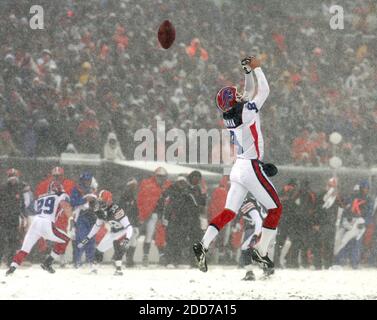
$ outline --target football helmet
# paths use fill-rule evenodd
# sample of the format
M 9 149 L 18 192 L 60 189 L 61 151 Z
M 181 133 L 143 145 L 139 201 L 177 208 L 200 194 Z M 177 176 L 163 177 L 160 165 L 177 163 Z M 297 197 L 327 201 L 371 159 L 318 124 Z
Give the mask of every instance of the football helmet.
M 111 206 L 113 202 L 113 197 L 111 192 L 107 190 L 101 190 L 99 193 L 98 199 L 101 208 L 106 208 Z
M 64 188 L 62 184 L 58 181 L 56 180 L 54 180 L 50 182 L 48 189 L 48 193 L 53 194 L 60 194 L 64 192 Z
M 64 169 L 61 167 L 57 167 L 59 166 L 55 167 L 54 167 L 51 172 L 51 175 L 56 176 L 64 176 Z
M 216 104 L 218 109 L 225 113 L 232 109 L 240 98 L 240 96 L 237 91 L 237 88 L 233 86 L 227 86 L 219 90 L 216 96 Z

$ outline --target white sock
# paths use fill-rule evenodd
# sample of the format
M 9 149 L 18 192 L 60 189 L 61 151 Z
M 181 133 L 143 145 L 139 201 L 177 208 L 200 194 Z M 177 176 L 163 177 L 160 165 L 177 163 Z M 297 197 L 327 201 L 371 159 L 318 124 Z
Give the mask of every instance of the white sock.
M 256 248 L 263 257 L 266 256 L 268 249 L 269 246 L 277 231 L 277 229 L 270 229 L 262 227 L 261 239 L 260 240 L 255 246 Z
M 52 251 L 50 254 L 51 257 L 55 260 L 56 260 L 61 256 Z
M 122 265 L 122 261 L 121 260 L 117 260 L 116 262 L 115 260 L 115 266 L 117 267 L 121 267 Z
M 253 271 L 253 265 L 251 264 L 245 266 L 246 271 Z
M 207 229 L 203 237 L 202 242 L 205 249 L 208 249 L 211 243 L 217 235 L 219 231 L 213 226 L 211 224 Z

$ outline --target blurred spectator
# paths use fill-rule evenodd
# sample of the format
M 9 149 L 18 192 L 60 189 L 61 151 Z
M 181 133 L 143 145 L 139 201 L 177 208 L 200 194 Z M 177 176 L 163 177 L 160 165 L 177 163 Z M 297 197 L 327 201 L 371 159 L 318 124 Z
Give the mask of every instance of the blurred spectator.
M 10 132 L 7 130 L 2 130 L 0 127 L 0 156 L 8 155 L 9 156 L 20 156 L 21 152 L 17 149 L 12 139 Z
M 96 117 L 96 113 L 94 110 L 87 108 L 85 112 L 85 116 L 83 120 L 79 124 L 77 129 L 77 133 L 80 144 L 80 150 L 85 153 L 99 153 L 98 143 L 99 139 L 99 123 Z
M 299 193 L 298 185 L 296 179 L 291 179 L 283 188 L 280 194 L 282 205 L 284 209 L 284 214 L 281 219 L 276 238 L 276 242 L 274 254 L 274 262 L 276 267 L 281 267 L 281 261 L 285 259 L 282 255 L 282 250 L 288 239 L 289 239 L 292 244 L 293 239 L 298 238 L 294 236 L 298 231 L 296 229 L 301 226 L 297 223 L 301 221 L 300 218 L 297 222 L 296 218 L 298 213 L 298 205 L 296 201 Z
M 363 236 L 364 236 L 366 229 L 365 224 L 365 220 L 363 216 L 364 211 L 366 207 L 366 201 L 361 198 L 360 183 L 354 186 L 354 193 L 347 201 L 344 209 L 335 247 L 336 264 L 342 266 L 350 263 L 353 269 L 358 269 L 361 260 Z
M 138 218 L 141 225 L 142 231 L 145 235 L 145 238 L 143 248 L 143 264 L 148 266 L 149 260 L 149 255 L 151 243 L 155 232 L 156 225 L 158 218 L 157 209 L 158 211 L 158 206 L 162 206 L 163 199 L 160 200 L 162 193 L 171 185 L 171 181 L 168 178 L 168 172 L 162 167 L 158 167 L 155 171 L 152 177 L 142 180 L 140 184 L 137 199 L 137 204 L 139 212 L 139 216 Z
M 192 242 L 201 234 L 200 221 L 200 212 L 198 203 L 196 197 L 193 193 L 193 189 L 189 185 L 187 179 L 182 175 L 178 176 L 177 180 L 168 190 L 168 195 L 165 201 L 164 211 L 163 215 L 164 219 L 164 223 L 167 227 L 167 235 L 165 255 L 165 262 L 167 265 L 171 264 L 175 266 L 184 263 L 188 263 L 192 266 L 196 265 L 192 253 Z
M 350 148 L 340 155 L 346 166 L 374 165 L 375 126 L 374 116 L 376 91 L 376 54 L 374 36 L 377 30 L 374 4 L 345 0 L 342 4 L 352 22 L 344 33 L 328 32 L 329 11 L 326 3 L 322 3 L 323 10 L 315 10 L 305 1 L 294 1 L 289 5 L 276 7 L 276 2 L 259 3 L 248 26 L 242 27 L 233 21 L 236 15 L 241 22 L 248 19 L 250 5 L 246 0 L 231 6 L 225 2 L 208 1 L 205 5 L 190 5 L 169 0 L 162 6 L 151 6 L 147 0 L 129 0 L 126 7 L 122 1 L 95 1 L 92 6 L 79 2 L 72 8 L 64 2 L 44 6 L 45 17 L 54 17 L 54 21 L 49 21 L 48 37 L 24 27 L 28 19 L 21 14 L 29 9 L 27 1 L 19 1 L 16 8 L 11 1 L 4 4 L 0 13 L 0 44 L 0 119 L 4 119 L 2 132 L 9 132 L 5 148 L 2 136 L 0 142 L 0 154 L 18 154 L 15 150 L 27 156 L 55 156 L 65 150 L 68 143 L 73 143 L 79 152 L 99 153 L 106 142 L 109 131 L 116 131 L 120 146 L 128 154 L 136 129 L 155 126 L 151 112 L 165 120 L 167 129 L 178 127 L 187 132 L 192 125 L 203 129 L 221 128 L 216 121 L 220 117 L 213 105 L 213 95 L 221 85 L 242 81 L 236 61 L 248 54 L 258 55 L 268 73 L 272 94 L 269 98 L 270 115 L 265 120 L 266 140 L 273 140 L 269 156 L 271 160 L 280 164 L 327 165 L 328 151 L 326 143 L 331 132 L 338 131 L 343 135 Z M 150 32 L 155 30 L 165 12 L 174 12 L 174 24 L 180 34 L 171 50 L 162 50 Z M 308 144 L 297 141 L 307 124 L 312 125 Z M 191 33 L 186 25 L 195 25 L 200 39 Z M 354 109 L 350 118 L 346 101 L 351 101 Z M 75 112 L 68 116 L 63 111 L 67 106 Z M 270 24 L 271 16 L 277 21 L 279 29 Z M 225 60 L 234 62 L 234 69 L 224 64 Z M 88 108 L 96 114 L 88 115 Z M 146 54 L 150 59 L 141 59 Z
M 107 140 L 104 147 L 104 158 L 107 160 L 125 160 L 125 157 L 122 152 L 119 142 L 115 133 L 111 132 L 108 135 Z
M 289 237 L 292 243 L 289 254 L 290 262 L 287 262 L 287 266 L 297 268 L 299 267 L 299 255 L 302 267 L 308 267 L 311 262 L 311 256 L 310 256 L 313 245 L 313 237 L 315 236 L 314 229 L 314 215 L 317 198 L 315 193 L 311 189 L 309 180 L 306 179 L 301 181 L 298 193 L 294 201 L 297 206 L 295 211 L 292 212 L 292 218 L 295 222 L 295 227 L 290 229 Z
M 322 269 L 322 267 L 329 269 L 334 263 L 334 248 L 335 242 L 336 224 L 338 216 L 338 212 L 339 208 L 343 208 L 344 206 L 343 202 L 338 190 L 338 181 L 336 177 L 333 177 L 327 181 L 326 191 L 319 194 L 315 216 L 315 221 L 313 226 L 314 230 L 314 234 L 312 250 L 313 256 L 313 263 L 316 269 Z
M 25 194 L 31 189 L 28 185 L 20 180 L 20 173 L 17 169 L 11 168 L 7 170 L 7 183 L 0 185 L 0 265 L 4 256 L 9 267 L 15 254 L 19 244 L 20 227 L 23 228 L 27 222 L 25 215 L 25 202 L 26 204 Z

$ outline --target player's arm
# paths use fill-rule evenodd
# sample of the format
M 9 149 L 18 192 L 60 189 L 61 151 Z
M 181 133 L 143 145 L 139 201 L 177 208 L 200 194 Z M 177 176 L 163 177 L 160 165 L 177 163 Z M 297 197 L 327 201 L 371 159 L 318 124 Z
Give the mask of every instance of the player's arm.
M 60 202 L 60 206 L 63 211 L 64 209 L 64 214 L 65 214 L 67 218 L 69 218 L 73 216 L 73 213 L 72 208 L 69 202 L 64 200 Z
M 252 57 L 246 57 L 248 58 L 244 58 L 241 62 L 241 64 L 245 72 L 244 91 L 244 92 L 241 98 L 243 101 L 252 100 L 254 96 L 255 92 L 255 85 L 254 78 L 251 67 L 249 65 L 251 58 Z
M 77 246 L 79 247 L 77 248 L 81 248 L 89 242 L 89 240 L 93 238 L 97 233 L 100 229 L 103 224 L 104 224 L 104 220 L 100 219 L 97 218 L 96 222 L 93 226 L 86 238 L 81 241 Z
M 248 105 L 250 105 L 250 108 L 255 107 L 259 110 L 260 110 L 268 96 L 270 92 L 270 90 L 268 82 L 260 66 L 260 62 L 257 58 L 253 57 L 252 56 L 248 65 L 253 70 L 256 77 L 257 83 L 257 92 L 254 98 L 250 101 L 249 101 Z
M 96 222 L 93 226 L 87 237 L 90 239 L 95 236 L 100 229 L 103 224 L 104 224 L 104 220 L 100 219 L 97 218 Z

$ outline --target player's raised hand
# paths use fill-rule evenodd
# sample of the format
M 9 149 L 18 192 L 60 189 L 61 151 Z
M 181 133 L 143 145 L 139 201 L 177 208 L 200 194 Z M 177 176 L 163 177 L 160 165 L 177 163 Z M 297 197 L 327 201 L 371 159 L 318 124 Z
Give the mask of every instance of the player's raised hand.
M 252 70 L 249 64 L 250 64 L 251 58 L 252 57 L 247 57 L 241 60 L 241 65 L 244 70 L 246 74 L 249 74 Z
M 241 64 L 245 72 L 246 73 L 250 73 L 252 69 L 253 70 L 261 65 L 260 60 L 258 59 L 254 56 L 250 56 L 241 60 Z
M 260 67 L 261 65 L 261 64 L 260 60 L 253 56 L 252 56 L 250 60 L 249 65 L 253 70 L 256 68 Z

